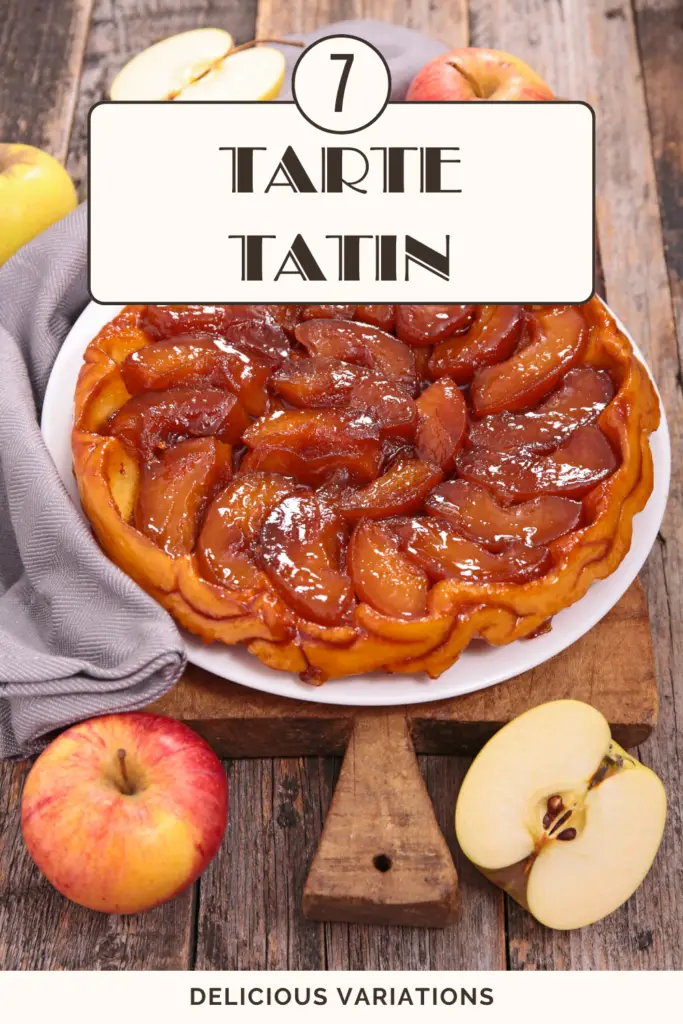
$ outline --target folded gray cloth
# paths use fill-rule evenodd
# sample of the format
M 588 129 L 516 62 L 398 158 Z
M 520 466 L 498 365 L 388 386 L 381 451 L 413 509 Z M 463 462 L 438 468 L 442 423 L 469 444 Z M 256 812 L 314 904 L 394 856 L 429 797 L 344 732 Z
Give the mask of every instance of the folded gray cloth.
M 40 749 L 51 733 L 74 722 L 98 714 L 142 708 L 166 692 L 180 676 L 186 660 L 182 640 L 170 616 L 102 554 L 67 495 L 44 444 L 38 425 L 38 415 L 54 358 L 75 319 L 86 303 L 86 210 L 84 205 L 24 248 L 0 270 L 0 758 L 21 757 Z M 366 37 L 383 52 L 392 71 L 393 98 L 402 98 L 411 78 L 428 59 L 445 50 L 445 46 L 408 29 L 377 22 L 347 21 L 321 29 L 305 37 L 309 43 L 328 34 L 345 33 Z M 286 48 L 289 76 L 300 51 Z

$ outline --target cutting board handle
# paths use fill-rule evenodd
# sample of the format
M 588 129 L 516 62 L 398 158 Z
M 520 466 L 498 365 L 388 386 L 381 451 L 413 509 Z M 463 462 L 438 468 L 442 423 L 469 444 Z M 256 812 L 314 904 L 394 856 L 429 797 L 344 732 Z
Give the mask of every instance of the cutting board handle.
M 304 890 L 303 909 L 305 916 L 314 920 L 436 927 L 449 925 L 456 917 L 459 901 L 457 875 L 448 846 L 438 826 L 410 738 L 404 710 L 359 710 L 322 835 Z

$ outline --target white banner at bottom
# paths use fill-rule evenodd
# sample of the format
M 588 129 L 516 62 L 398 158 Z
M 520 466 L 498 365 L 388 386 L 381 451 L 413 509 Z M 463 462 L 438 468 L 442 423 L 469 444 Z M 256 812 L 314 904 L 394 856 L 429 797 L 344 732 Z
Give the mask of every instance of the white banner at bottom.
M 554 1024 L 599 1024 L 622 1013 L 635 1019 L 651 1016 L 654 1007 L 680 1006 L 683 999 L 683 972 L 214 972 L 8 972 L 0 975 L 0 1003 L 3 1020 L 54 1021 L 76 1024 L 140 1024 L 155 1020 L 170 1024 L 203 1024 L 226 1020 L 304 1024 L 311 1022 L 371 1021 L 375 1024 L 397 1024 L 402 1021 L 453 1022 L 454 1018 L 485 1021 L 489 1024 L 528 1024 L 530 1013 L 550 1016 Z

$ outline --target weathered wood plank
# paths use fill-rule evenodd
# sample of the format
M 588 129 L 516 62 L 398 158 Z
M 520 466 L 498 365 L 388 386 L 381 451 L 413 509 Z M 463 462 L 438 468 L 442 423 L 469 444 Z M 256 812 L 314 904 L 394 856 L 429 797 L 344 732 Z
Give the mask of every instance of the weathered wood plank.
M 198 27 L 220 27 L 230 31 L 237 43 L 254 38 L 257 0 L 195 0 L 191 5 L 179 0 L 166 0 L 152 6 L 143 0 L 94 0 L 90 31 L 88 35 L 67 167 L 77 186 L 80 196 L 84 199 L 87 182 L 87 132 L 88 112 L 93 104 L 105 98 L 116 74 L 127 61 L 147 46 L 170 35 Z
M 0 964 L 4 970 L 73 970 L 134 969 L 149 970 L 186 969 L 191 966 L 195 888 L 164 906 L 145 914 L 127 917 L 99 914 L 79 907 L 60 896 L 34 866 L 23 843 L 20 828 L 20 806 L 23 783 L 29 768 L 28 763 L 20 765 L 0 764 Z
M 428 0 L 309 0 L 297 0 L 284 4 L 276 0 L 260 0 L 258 5 L 257 34 L 263 37 L 293 33 L 307 33 L 321 26 L 337 21 L 355 18 L 369 18 L 398 24 L 410 28 L 418 29 L 453 46 L 466 45 L 468 17 L 466 0 L 451 0 L 447 3 L 438 4 Z
M 46 150 L 61 161 L 65 161 L 91 9 L 92 0 L 64 0 L 58 3 L 45 3 L 40 0 L 3 0 L 0 22 L 0 53 L 2 57 L 2 73 L 0 77 L 0 142 L 24 142 Z
M 598 226 L 607 300 L 626 323 L 645 352 L 659 384 L 672 431 L 673 451 L 680 452 L 683 441 L 683 408 L 680 369 L 660 221 L 657 186 L 649 137 L 642 73 L 630 4 L 610 1 L 544 4 L 538 0 L 521 0 L 503 5 L 471 0 L 473 42 L 514 51 L 544 75 L 559 94 L 588 100 L 596 109 L 598 149 Z M 669 820 L 662 849 L 647 882 L 626 908 L 599 926 L 567 936 L 537 928 L 528 916 L 510 904 L 509 914 L 510 955 L 512 968 L 661 968 L 680 966 L 683 943 L 683 907 L 677 897 L 683 864 L 681 825 L 681 764 L 683 741 L 678 724 L 683 713 L 683 678 L 677 667 L 683 654 L 683 596 L 680 584 L 683 561 L 683 498 L 680 465 L 675 465 L 669 508 L 661 534 L 645 572 L 661 698 L 660 724 L 655 734 L 639 753 L 664 779 L 670 798 Z M 669 54 L 668 84 L 649 100 L 660 105 L 655 134 L 660 176 L 665 152 L 669 161 L 679 139 L 671 111 L 678 102 L 671 77 L 677 75 L 674 3 L 640 3 L 643 40 L 648 40 L 647 74 Z M 678 220 L 672 219 L 674 239 Z
M 306 875 L 322 829 L 322 819 L 335 781 L 317 758 L 302 759 L 234 761 L 230 769 L 230 813 L 226 839 L 221 851 L 201 880 L 195 967 L 199 969 L 241 970 L 325 969 L 324 925 L 304 920 L 300 907 Z
M 648 566 L 648 585 L 661 689 L 661 727 L 639 753 L 666 780 L 669 799 L 669 823 L 660 857 L 661 868 L 654 877 L 651 898 L 654 915 L 662 921 L 660 930 L 647 929 L 643 941 L 654 946 L 651 962 L 679 969 L 683 963 L 683 909 L 677 896 L 683 885 L 683 734 L 681 714 L 683 707 L 683 676 L 680 669 L 683 650 L 683 468 L 680 457 L 683 443 L 683 375 L 681 371 L 683 348 L 683 108 L 679 100 L 683 93 L 683 9 L 677 0 L 635 0 L 636 26 L 643 71 L 666 263 L 673 304 L 675 331 L 663 335 L 657 350 L 657 376 L 669 417 L 674 457 L 672 484 L 669 507 L 657 547 Z

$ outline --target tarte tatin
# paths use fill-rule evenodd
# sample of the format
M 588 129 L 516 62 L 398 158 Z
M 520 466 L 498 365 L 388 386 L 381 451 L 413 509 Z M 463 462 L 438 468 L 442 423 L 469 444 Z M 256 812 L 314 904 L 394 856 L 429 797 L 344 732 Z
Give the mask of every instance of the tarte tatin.
M 649 436 L 659 423 L 659 403 L 649 376 L 602 302 L 595 298 L 583 306 L 129 306 L 103 328 L 86 350 L 77 388 L 72 452 L 82 504 L 104 552 L 189 630 L 208 642 L 243 644 L 267 666 L 299 674 L 309 683 L 378 669 L 436 677 L 452 665 L 474 636 L 499 646 L 544 630 L 556 613 L 581 598 L 591 583 L 614 572 L 630 547 L 633 516 L 644 507 L 654 485 Z

